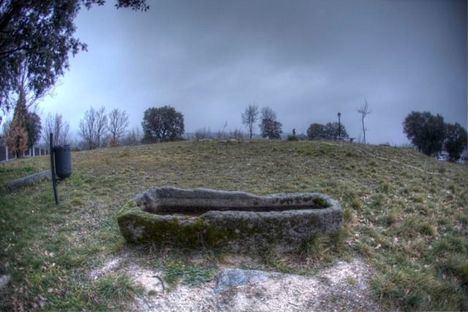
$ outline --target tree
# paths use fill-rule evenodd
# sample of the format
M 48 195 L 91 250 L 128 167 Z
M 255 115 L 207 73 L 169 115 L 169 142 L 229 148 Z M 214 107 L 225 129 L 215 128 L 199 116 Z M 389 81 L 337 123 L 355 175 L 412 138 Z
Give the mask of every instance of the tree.
M 253 136 L 253 128 L 258 119 L 259 109 L 258 111 L 258 106 L 251 104 L 246 109 L 242 115 L 242 123 L 248 128 L 249 132 L 249 139 L 251 140 Z
M 12 152 L 16 154 L 19 159 L 28 148 L 28 134 L 26 128 L 26 119 L 27 113 L 26 100 L 24 92 L 20 92 L 16 106 L 12 122 L 10 126 L 6 142 L 8 147 Z
M 183 115 L 175 110 L 175 108 L 168 106 L 164 106 L 159 108 L 155 107 L 145 110 L 142 125 L 144 133 L 144 141 L 149 143 L 171 141 L 175 140 L 181 137 L 184 132 L 184 119 Z
M 126 112 L 122 110 L 117 109 L 113 109 L 108 116 L 108 129 L 110 133 L 111 137 L 110 145 L 115 146 L 119 145 L 119 142 L 123 135 L 124 135 L 129 123 L 128 116 Z
M 105 111 L 105 107 L 103 106 L 98 110 L 96 112 L 96 124 L 95 135 L 97 147 L 101 147 L 104 146 L 104 142 L 105 138 L 107 135 L 108 124 L 108 120 Z
M 366 132 L 367 130 L 365 126 L 365 117 L 371 113 L 371 109 L 370 111 L 369 106 L 367 100 L 365 100 L 365 102 L 358 110 L 358 112 L 361 116 L 362 127 L 363 137 L 363 143 L 366 144 Z
M 103 5 L 106 0 L 5 0 L 0 2 L 0 78 L 0 110 L 7 110 L 16 102 L 15 97 L 18 91 L 19 79 L 23 70 L 26 74 L 27 85 L 37 98 L 43 95 L 57 80 L 69 66 L 69 54 L 74 55 L 82 50 L 86 50 L 86 45 L 74 36 L 76 28 L 74 21 L 80 9 L 84 6 L 89 9 L 94 5 Z M 116 0 L 116 8 L 131 8 L 137 10 L 148 10 L 145 0 Z
M 41 125 L 41 120 L 38 114 L 34 112 L 28 112 L 26 113 L 25 122 L 25 128 L 27 133 L 28 139 L 28 148 L 32 148 L 38 141 L 40 137 L 41 133 L 42 126 Z
M 337 122 L 330 122 L 325 125 L 314 123 L 310 125 L 307 131 L 307 135 L 310 140 L 322 139 L 325 140 L 336 140 L 339 136 L 342 138 L 349 138 L 348 134 L 344 125 Z
M 262 114 L 260 127 L 261 133 L 263 138 L 275 139 L 279 139 L 281 138 L 282 128 L 281 130 L 282 124 L 276 120 L 276 114 L 272 109 L 268 107 L 263 107 L 262 110 L 261 114 Z
M 418 149 L 420 151 L 427 155 L 433 155 L 441 151 L 445 136 L 445 124 L 442 116 L 438 114 L 435 116 L 428 112 L 416 112 L 412 111 L 405 119 L 403 123 L 404 128 L 404 132 L 413 145 L 415 145 Z
M 10 127 L 8 135 L 6 141 L 8 147 L 11 152 L 15 154 L 17 158 L 21 158 L 23 154 L 28 148 L 27 132 L 23 125 L 20 123 L 13 121 Z
M 49 141 L 50 139 L 50 133 L 52 133 L 55 146 L 56 145 L 62 145 L 69 144 L 69 124 L 64 120 L 62 115 L 58 114 L 52 115 L 49 113 L 45 121 L 43 131 L 43 139 L 47 146 L 51 145 Z
M 316 123 L 314 123 L 310 125 L 307 131 L 307 135 L 310 140 L 317 140 L 324 139 L 328 139 L 328 136 L 326 128 L 324 125 Z
M 139 127 L 136 127 L 131 130 L 128 133 L 122 140 L 122 144 L 125 145 L 136 145 L 141 144 L 142 139 L 143 137 L 141 131 Z
M 107 133 L 107 117 L 105 113 L 105 108 L 104 106 L 97 110 L 92 107 L 86 112 L 84 118 L 80 122 L 80 128 L 79 133 L 82 138 L 88 149 L 93 149 L 104 146 L 103 145 L 104 140 Z
M 330 140 L 336 140 L 338 137 L 343 138 L 348 138 L 349 136 L 344 125 L 342 123 L 334 122 L 329 122 L 325 126 L 324 125 L 325 129 L 326 138 Z
M 96 137 L 95 130 L 95 126 L 96 121 L 95 110 L 91 106 L 90 110 L 86 111 L 85 114 L 84 118 L 80 121 L 79 128 L 79 133 L 83 140 L 85 144 L 86 148 L 91 149 L 97 148 L 96 144 L 95 135 Z
M 460 124 L 456 123 L 454 124 L 446 124 L 446 136 L 444 144 L 445 150 L 448 152 L 450 161 L 457 161 L 460 157 L 461 154 L 466 147 L 468 138 L 467 137 L 467 131 Z

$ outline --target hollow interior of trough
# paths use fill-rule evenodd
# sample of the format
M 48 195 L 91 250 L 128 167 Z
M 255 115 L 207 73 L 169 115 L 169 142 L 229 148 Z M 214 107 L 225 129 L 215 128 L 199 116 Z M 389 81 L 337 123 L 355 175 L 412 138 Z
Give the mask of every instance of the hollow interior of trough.
M 284 211 L 301 210 L 320 209 L 324 209 L 330 206 L 325 200 L 325 204 L 313 204 L 305 206 L 300 205 L 296 206 L 265 206 L 243 207 L 225 207 L 221 206 L 215 207 L 189 206 L 164 206 L 160 205 L 155 209 L 143 209 L 146 211 L 155 214 L 167 215 L 168 214 L 178 214 L 194 216 L 198 216 L 210 211 L 235 211 L 258 212 L 273 212 Z

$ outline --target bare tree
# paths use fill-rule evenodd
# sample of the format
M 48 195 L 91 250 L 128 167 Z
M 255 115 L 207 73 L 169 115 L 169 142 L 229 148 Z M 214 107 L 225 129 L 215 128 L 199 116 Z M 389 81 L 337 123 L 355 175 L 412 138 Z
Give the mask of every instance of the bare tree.
M 271 109 L 273 108 L 267 107 L 263 107 L 261 111 L 261 119 L 263 119 L 276 120 L 277 118 L 276 113 Z
M 209 128 L 202 128 L 195 131 L 194 136 L 195 140 L 211 139 L 215 136 L 214 135 Z
M 365 100 L 365 102 L 358 110 L 358 112 L 361 116 L 362 127 L 363 137 L 363 141 L 365 145 L 366 143 L 366 133 L 367 129 L 365 126 L 365 117 L 371 113 L 371 109 L 370 111 L 369 106 L 367 100 Z
M 96 112 L 96 142 L 98 147 L 102 147 L 104 145 L 104 141 L 107 135 L 108 123 L 108 119 L 105 112 L 105 107 L 103 106 L 98 110 Z
M 242 114 L 242 123 L 248 128 L 249 132 L 249 139 L 251 140 L 253 136 L 253 130 L 254 126 L 258 119 L 259 111 L 258 106 L 254 105 L 256 104 L 250 104 Z
M 135 127 L 127 133 L 127 134 L 122 140 L 122 144 L 125 145 L 137 145 L 141 144 L 142 138 L 143 140 L 143 136 L 142 132 L 139 127 Z
M 125 133 L 129 123 L 128 116 L 126 112 L 122 110 L 117 109 L 113 109 L 108 116 L 108 129 L 110 133 L 111 137 L 110 146 L 117 146 L 120 140 Z
M 95 134 L 96 112 L 91 106 L 90 110 L 86 111 L 85 114 L 84 118 L 80 121 L 79 128 L 79 133 L 88 149 L 92 149 L 96 148 L 95 138 Z
M 50 137 L 50 133 L 52 133 L 54 138 L 54 144 L 58 145 L 62 145 L 69 144 L 69 126 L 68 122 L 64 121 L 62 114 L 57 114 L 53 115 L 49 113 L 45 121 L 42 136 L 45 143 L 49 146 L 50 142 L 49 143 Z
M 85 116 L 80 122 L 79 129 L 80 127 L 79 133 L 82 138 L 88 149 L 92 149 L 100 147 L 103 145 L 103 142 L 107 133 L 107 117 L 105 113 L 105 107 L 101 107 L 99 110 L 95 110 L 92 106 L 88 111 L 85 112 Z
M 216 139 L 220 140 L 227 139 L 227 136 L 226 129 L 228 125 L 227 121 L 225 121 L 225 122 L 222 129 L 217 132 L 216 135 Z

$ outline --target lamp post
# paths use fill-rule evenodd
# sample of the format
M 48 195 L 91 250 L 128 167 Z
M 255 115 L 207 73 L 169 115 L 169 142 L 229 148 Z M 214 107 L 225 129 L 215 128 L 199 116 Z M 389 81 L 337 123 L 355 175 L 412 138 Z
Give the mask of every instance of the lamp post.
M 342 138 L 341 137 L 341 124 L 340 117 L 341 119 L 341 114 L 339 111 L 337 115 L 338 117 L 338 139 Z

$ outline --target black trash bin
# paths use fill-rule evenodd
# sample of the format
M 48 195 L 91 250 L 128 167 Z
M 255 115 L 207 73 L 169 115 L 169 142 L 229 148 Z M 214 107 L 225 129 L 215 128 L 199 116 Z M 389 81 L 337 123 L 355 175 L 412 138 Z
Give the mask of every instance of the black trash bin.
M 70 177 L 72 173 L 72 165 L 71 152 L 70 145 L 64 145 L 62 146 L 55 146 L 54 148 L 55 160 L 55 167 L 57 176 L 61 179 L 64 179 Z

